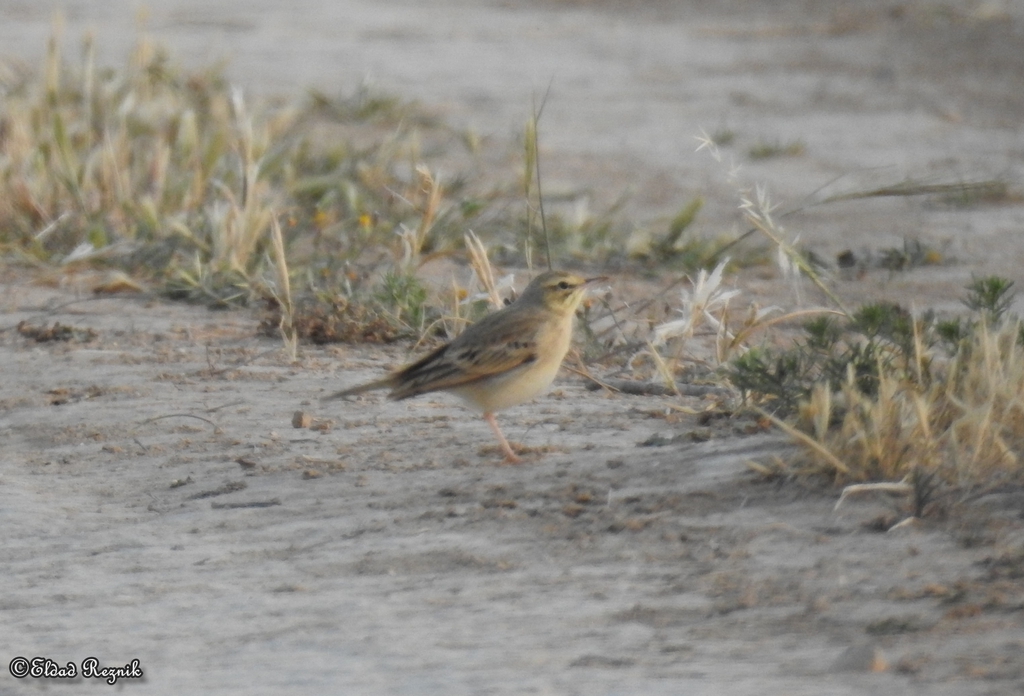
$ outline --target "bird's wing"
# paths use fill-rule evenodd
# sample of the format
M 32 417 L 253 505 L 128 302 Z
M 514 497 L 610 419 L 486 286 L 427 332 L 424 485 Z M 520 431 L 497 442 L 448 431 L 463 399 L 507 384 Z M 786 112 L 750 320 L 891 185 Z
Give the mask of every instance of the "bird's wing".
M 393 390 L 389 397 L 393 399 L 403 399 L 427 392 L 449 389 L 501 374 L 536 361 L 538 357 L 536 338 L 513 321 L 503 326 L 473 326 L 451 343 L 438 349 L 393 375 Z

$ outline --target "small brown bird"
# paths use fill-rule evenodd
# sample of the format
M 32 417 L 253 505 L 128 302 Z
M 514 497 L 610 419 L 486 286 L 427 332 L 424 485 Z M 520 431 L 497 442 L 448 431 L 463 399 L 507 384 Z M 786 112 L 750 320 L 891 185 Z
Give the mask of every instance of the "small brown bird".
M 548 271 L 536 277 L 514 303 L 477 321 L 449 343 L 380 379 L 333 394 L 325 399 L 335 399 L 378 389 L 390 389 L 389 399 L 399 400 L 434 391 L 448 391 L 460 397 L 471 406 L 480 410 L 498 439 L 508 461 L 514 463 L 521 461 L 509 445 L 495 419 L 495 412 L 531 400 L 546 390 L 553 381 L 571 344 L 575 313 L 589 286 L 608 279 L 601 277 L 586 279 L 568 272 Z

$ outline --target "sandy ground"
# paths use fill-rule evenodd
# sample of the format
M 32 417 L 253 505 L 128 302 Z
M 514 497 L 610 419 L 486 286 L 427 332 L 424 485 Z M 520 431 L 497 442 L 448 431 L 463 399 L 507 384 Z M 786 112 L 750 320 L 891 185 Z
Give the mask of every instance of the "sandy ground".
M 323 408 L 317 397 L 402 361 L 404 348 L 307 348 L 297 366 L 283 362 L 276 342 L 256 337 L 256 318 L 138 299 L 92 299 L 7 277 L 0 296 L 0 569 L 0 663 L 21 656 L 118 666 L 137 658 L 146 677 L 125 687 L 154 693 L 537 694 L 1019 694 L 1024 692 L 1024 500 L 1011 494 L 979 500 L 957 517 L 882 534 L 869 523 L 893 508 L 868 500 L 834 511 L 835 492 L 759 483 L 744 468 L 749 457 L 788 453 L 779 439 L 732 425 L 666 419 L 666 399 L 594 394 L 567 377 L 546 397 L 502 415 L 508 436 L 538 449 L 523 467 L 498 467 L 487 426 L 442 396 L 389 405 L 377 396 Z M 543 128 L 551 184 L 600 209 L 632 185 L 631 215 L 656 223 L 697 193 L 710 201 L 701 222 L 709 234 L 739 226 L 737 189 L 766 180 L 778 201 L 793 204 L 828 184 L 828 192 L 911 179 L 933 181 L 1000 177 L 1019 187 L 1024 177 L 1024 59 L 1021 3 L 969 3 L 955 12 L 934 3 L 862 3 L 844 13 L 813 3 L 578 3 L 342 3 L 196 2 L 177 0 L 149 9 L 149 30 L 191 61 L 230 56 L 232 76 L 254 92 L 294 94 L 297 84 L 347 92 L 368 75 L 381 87 L 419 98 L 503 148 L 554 77 Z M 893 199 L 819 207 L 786 221 L 825 257 L 847 247 L 877 249 L 913 236 L 945 250 L 951 264 L 839 282 L 844 298 L 887 296 L 952 308 L 971 272 L 1000 273 L 1022 282 L 1024 207 L 1014 204 L 956 209 L 921 200 Z M 133 36 L 131 2 L 64 2 L 69 38 L 93 26 L 111 63 L 122 58 Z M 40 55 L 55 3 L 0 0 L 0 53 L 32 62 Z M 23 319 L 96 332 L 91 341 L 34 343 L 13 328 Z M 803 142 L 803 156 L 750 162 L 744 151 L 760 141 Z M 693 150 L 700 129 L 737 132 L 721 163 Z M 58 688 L 52 680 L 16 680 L 4 669 L 0 693 L 36 693 Z M 314 429 L 291 428 L 297 408 L 315 416 Z M 761 278 L 736 279 L 748 293 L 767 292 Z M 641 448 L 654 434 L 673 443 Z
M 275 341 L 255 338 L 256 321 L 247 315 L 120 299 L 68 303 L 67 292 L 5 287 L 0 423 L 4 436 L 0 494 L 4 586 L 2 656 L 49 657 L 62 664 L 95 656 L 108 666 L 140 660 L 147 690 L 156 693 L 484 693 L 973 694 L 1018 693 L 1024 684 L 1023 496 L 991 497 L 968 517 L 887 533 L 872 532 L 869 522 L 893 509 L 864 501 L 834 512 L 835 493 L 755 482 L 744 461 L 788 450 L 774 435 L 743 434 L 744 423 L 701 427 L 692 421 L 666 422 L 664 398 L 598 395 L 569 380 L 532 406 L 513 409 L 501 418 L 510 437 L 538 450 L 521 466 L 502 466 L 486 425 L 443 396 L 387 405 L 379 397 L 322 407 L 318 397 L 402 359 L 402 351 L 365 348 L 307 349 L 300 365 L 283 363 Z M 91 329 L 97 336 L 86 343 L 34 343 L 8 328 L 22 319 Z M 3 693 L 33 693 L 49 684 L 2 675 Z M 315 416 L 312 430 L 291 427 L 296 408 Z M 639 446 L 656 435 L 678 440 L 660 447 Z

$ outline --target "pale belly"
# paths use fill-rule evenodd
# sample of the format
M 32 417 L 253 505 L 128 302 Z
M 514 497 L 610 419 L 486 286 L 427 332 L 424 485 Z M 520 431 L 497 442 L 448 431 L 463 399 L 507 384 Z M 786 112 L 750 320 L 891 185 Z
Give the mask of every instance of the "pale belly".
M 505 373 L 458 388 L 450 390 L 472 407 L 486 413 L 500 411 L 533 399 L 545 392 L 555 379 L 570 343 L 571 331 L 565 333 L 565 340 L 553 345 L 545 346 L 546 350 L 541 351 L 542 357 L 536 362 L 521 366 Z

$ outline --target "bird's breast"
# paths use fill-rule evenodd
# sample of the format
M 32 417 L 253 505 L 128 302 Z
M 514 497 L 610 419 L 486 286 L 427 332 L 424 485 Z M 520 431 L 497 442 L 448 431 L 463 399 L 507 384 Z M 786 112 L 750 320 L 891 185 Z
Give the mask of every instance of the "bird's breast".
M 537 337 L 537 359 L 518 366 L 503 373 L 485 378 L 451 390 L 472 406 L 484 412 L 500 411 L 533 399 L 546 391 L 554 380 L 571 343 L 573 315 L 569 315 L 561 325 L 542 332 Z

